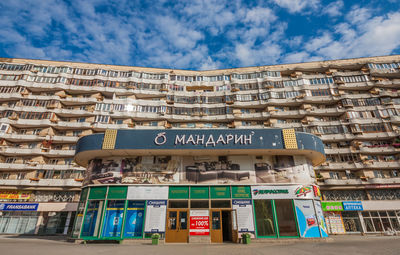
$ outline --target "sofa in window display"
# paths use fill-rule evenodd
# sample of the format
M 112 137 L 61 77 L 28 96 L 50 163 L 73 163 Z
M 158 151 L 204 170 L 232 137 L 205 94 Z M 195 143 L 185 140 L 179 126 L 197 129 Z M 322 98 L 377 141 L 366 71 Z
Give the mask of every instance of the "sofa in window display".
M 276 156 L 273 162 L 268 163 L 264 162 L 255 163 L 254 165 L 257 183 L 308 183 L 312 180 L 313 170 L 311 165 L 307 163 L 298 165 L 294 165 L 294 161 L 292 156 Z
M 119 160 L 109 160 L 95 159 L 90 162 L 90 164 L 88 170 L 89 181 L 93 184 L 98 184 L 117 183 L 121 183 L 122 178 L 121 169 L 121 161 Z
M 244 178 L 250 179 L 250 173 L 247 171 L 240 171 L 240 164 L 234 164 L 230 161 L 213 161 L 209 162 L 197 162 L 191 166 L 186 166 L 185 171 L 186 169 L 186 180 L 197 183 L 200 182 L 221 179 L 228 179 L 236 181 L 240 181 L 243 177 Z
M 122 183 L 135 184 L 153 184 L 168 183 L 179 182 L 175 177 L 178 172 L 179 168 L 179 160 L 170 156 L 159 156 L 155 157 L 151 156 L 139 156 L 135 158 L 128 158 L 122 160 L 122 168 L 123 176 Z

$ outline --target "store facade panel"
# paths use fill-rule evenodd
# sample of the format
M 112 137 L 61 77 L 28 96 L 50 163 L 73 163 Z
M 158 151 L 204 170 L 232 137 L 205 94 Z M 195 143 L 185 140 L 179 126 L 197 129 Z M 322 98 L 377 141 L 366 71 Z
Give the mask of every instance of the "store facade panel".
M 279 129 L 263 130 L 142 130 L 129 131 L 123 130 L 83 137 L 79 140 L 75 160 L 88 168 L 74 229 L 74 237 L 89 240 L 139 238 L 147 238 L 157 232 L 167 242 L 238 242 L 241 233 L 249 233 L 255 238 L 319 238 L 327 236 L 320 230 L 325 223 L 316 205 L 320 200 L 319 188 L 315 184 L 315 175 L 312 167 L 326 159 L 319 138 L 308 134 L 300 134 L 298 141 L 293 130 L 285 131 Z

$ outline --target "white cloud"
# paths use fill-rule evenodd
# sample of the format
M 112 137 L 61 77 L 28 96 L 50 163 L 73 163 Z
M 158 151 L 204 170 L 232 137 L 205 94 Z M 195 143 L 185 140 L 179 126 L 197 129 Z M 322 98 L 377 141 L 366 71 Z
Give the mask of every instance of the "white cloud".
M 358 25 L 356 24 L 361 24 L 368 21 L 372 15 L 372 10 L 364 7 L 353 6 L 352 10 L 346 15 L 346 19 L 352 24 Z
M 342 11 L 344 4 L 343 0 L 339 0 L 334 2 L 333 2 L 324 7 L 322 11 L 322 14 L 326 14 L 331 17 L 335 17 L 340 16 L 343 14 Z
M 314 51 L 321 48 L 321 47 L 325 46 L 330 43 L 331 43 L 333 39 L 329 33 L 324 33 L 322 36 L 313 38 L 307 42 L 306 46 L 305 44 L 305 49 L 310 52 Z
M 282 8 L 286 8 L 289 13 L 298 13 L 304 11 L 306 11 L 306 9 L 310 9 L 314 10 L 318 8 L 320 1 L 318 0 L 272 0 L 272 2 L 273 2 Z

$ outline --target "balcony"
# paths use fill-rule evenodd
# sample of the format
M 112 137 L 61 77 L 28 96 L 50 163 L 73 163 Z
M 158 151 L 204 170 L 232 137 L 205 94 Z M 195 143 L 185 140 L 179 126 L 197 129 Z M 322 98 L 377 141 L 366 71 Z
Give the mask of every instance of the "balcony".
M 307 115 L 317 115 L 334 116 L 339 116 L 343 114 L 346 110 L 343 108 L 326 108 L 322 109 L 314 108 L 309 109 L 311 110 L 307 110 Z
M 362 180 L 360 179 L 334 179 L 328 178 L 330 179 L 324 179 L 324 181 L 322 185 L 355 185 L 359 185 L 363 184 Z
M 400 182 L 400 177 L 394 177 L 392 178 L 371 178 L 366 181 L 370 184 L 399 184 Z
M 39 179 L 38 181 L 26 180 L 16 180 L 4 179 L 0 179 L 0 185 L 3 186 L 13 186 L 11 187 L 19 186 L 40 187 L 56 187 L 60 188 L 69 187 L 78 187 L 78 188 L 82 186 L 82 182 L 75 181 L 75 179 Z
M 67 129 L 74 129 L 87 128 L 91 128 L 91 124 L 87 122 L 74 122 L 62 121 L 58 121 L 57 126 L 58 128 Z
M 292 110 L 288 111 L 272 111 L 270 114 L 271 117 L 286 117 L 290 118 L 291 117 L 302 118 L 307 113 L 303 110 Z
M 353 140 L 355 136 L 352 134 L 346 133 L 348 134 L 321 134 L 320 136 L 323 141 L 338 141 Z
M 70 165 L 63 165 L 45 164 L 41 164 L 34 162 L 30 163 L 0 163 L 0 170 L 85 170 L 86 168 L 78 166 Z
M 363 146 L 359 149 L 361 153 L 364 153 L 369 154 L 367 153 L 376 154 L 390 154 L 394 152 L 399 152 L 397 151 L 399 150 L 392 146 L 374 147 L 363 147 Z

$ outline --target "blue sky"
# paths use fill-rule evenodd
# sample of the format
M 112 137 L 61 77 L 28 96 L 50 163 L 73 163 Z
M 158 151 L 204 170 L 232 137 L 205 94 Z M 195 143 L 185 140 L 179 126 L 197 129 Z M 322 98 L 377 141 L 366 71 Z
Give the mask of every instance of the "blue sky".
M 117 0 L 73 0 L 69 1 L 53 0 L 2 0 L 0 4 L 0 57 L 8 57 L 42 59 L 167 68 L 202 70 L 288 63 L 385 55 L 400 54 L 400 0 L 346 0 L 329 1 L 321 0 L 266 0 L 262 1 L 218 0 L 155 1 Z

